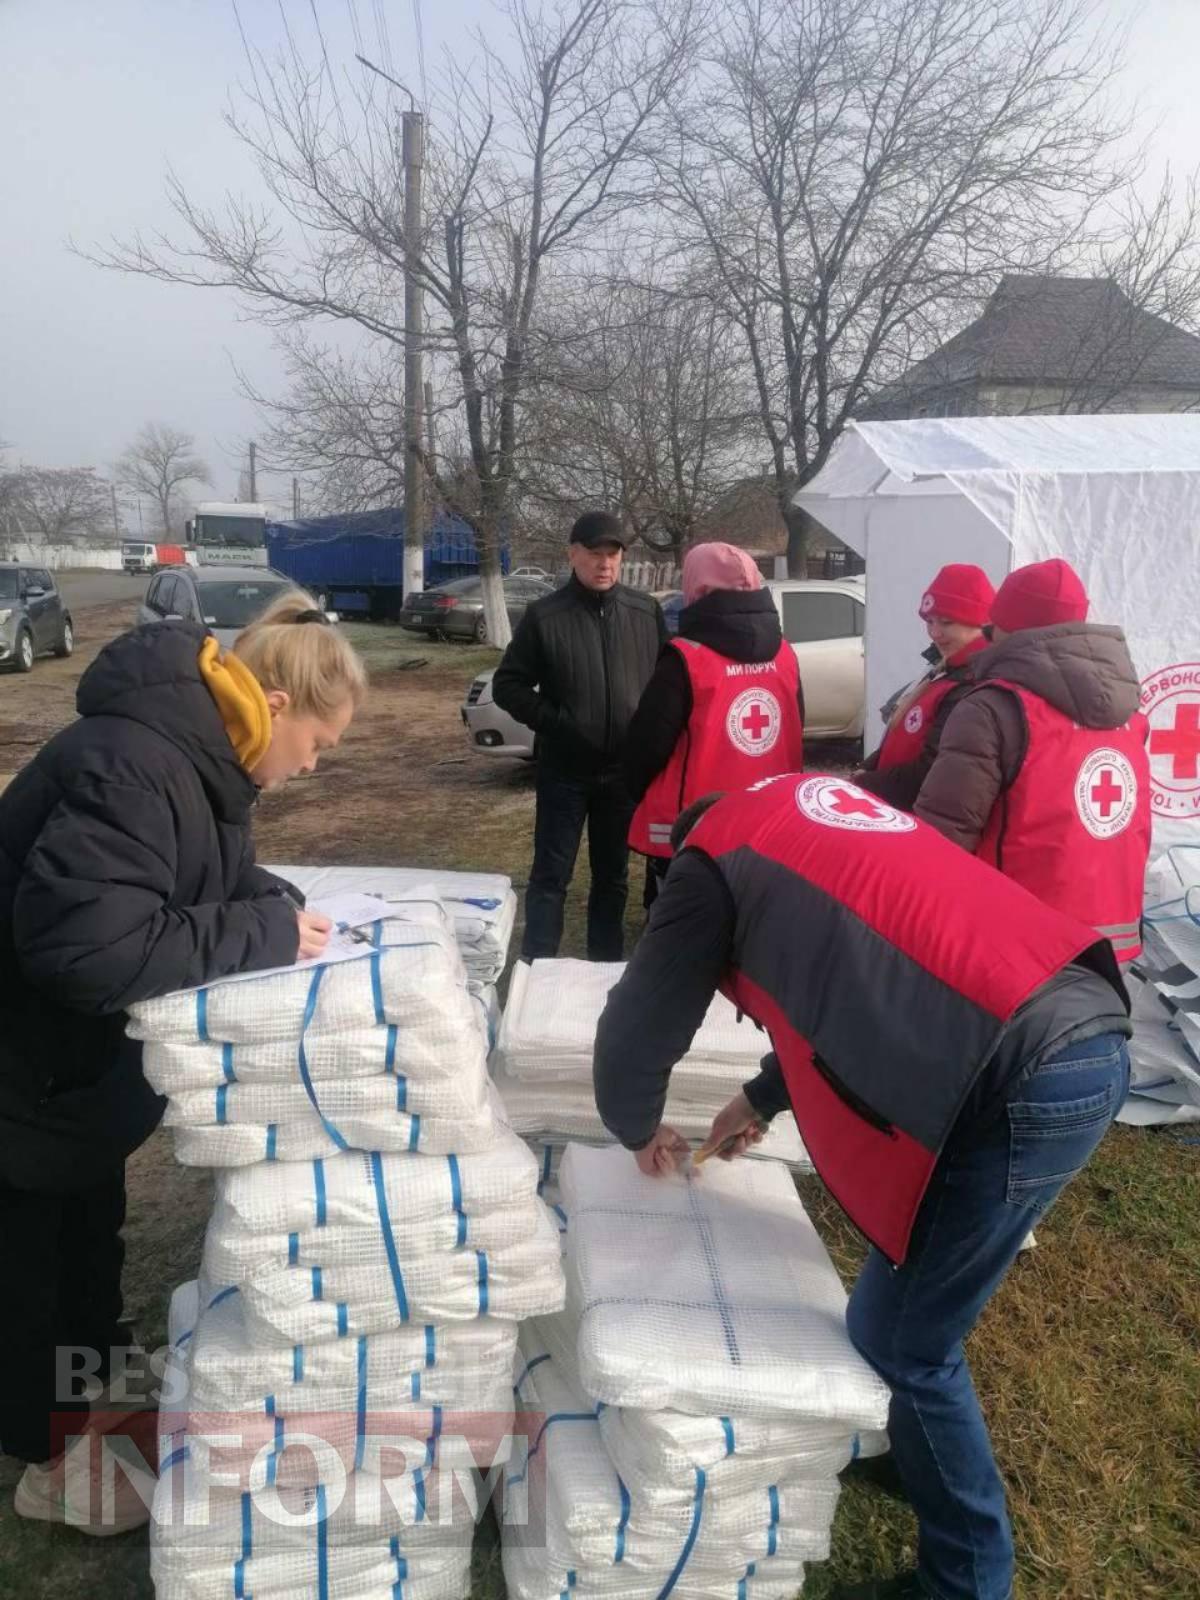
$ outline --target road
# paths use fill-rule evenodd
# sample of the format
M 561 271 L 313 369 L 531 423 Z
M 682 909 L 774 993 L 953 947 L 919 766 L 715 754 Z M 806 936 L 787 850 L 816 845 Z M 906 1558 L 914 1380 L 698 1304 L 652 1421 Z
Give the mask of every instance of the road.
M 56 580 L 70 610 L 74 612 L 92 607 L 140 599 L 149 581 L 149 575 L 128 575 L 123 573 L 99 571 L 62 571 L 56 574 Z

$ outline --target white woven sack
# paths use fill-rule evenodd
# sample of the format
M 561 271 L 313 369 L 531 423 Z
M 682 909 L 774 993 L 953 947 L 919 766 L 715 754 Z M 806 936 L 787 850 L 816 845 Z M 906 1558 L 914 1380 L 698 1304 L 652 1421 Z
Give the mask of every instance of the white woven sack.
M 157 1600 L 230 1600 L 231 1595 L 287 1600 L 310 1594 L 324 1600 L 394 1600 L 398 1589 L 421 1600 L 462 1600 L 468 1591 L 471 1543 L 476 1513 L 469 1476 L 418 1473 L 382 1480 L 370 1473 L 354 1473 L 340 1493 L 336 1485 L 315 1489 L 272 1489 L 254 1493 L 209 1488 L 188 1458 L 166 1467 L 158 1485 L 151 1528 L 151 1569 Z
M 291 1344 L 372 1333 L 406 1322 L 456 1322 L 486 1315 L 516 1320 L 560 1309 L 565 1299 L 558 1230 L 543 1206 L 532 1210 L 532 1225 L 525 1240 L 491 1254 L 469 1248 L 377 1267 L 284 1268 L 262 1271 L 242 1286 L 248 1332 L 254 1341 Z
M 543 1145 L 549 1142 L 561 1146 L 573 1141 L 606 1145 L 613 1141 L 596 1108 L 591 1082 L 524 1082 L 510 1077 L 494 1056 L 492 1066 L 495 1085 L 504 1104 L 506 1116 L 515 1131 Z M 708 1137 L 714 1118 L 738 1087 L 702 1102 L 682 1094 L 672 1084 L 663 1119 L 697 1147 Z M 773 1120 L 761 1142 L 755 1145 L 750 1153 L 753 1159 L 783 1161 L 795 1171 L 813 1170 L 793 1116 L 784 1113 Z
M 172 1129 L 175 1157 L 182 1165 L 217 1168 L 239 1168 L 261 1163 L 307 1162 L 333 1156 L 343 1150 L 407 1151 L 442 1156 L 457 1152 L 468 1153 L 486 1148 L 494 1136 L 495 1118 L 489 1106 L 475 1118 L 448 1120 L 394 1112 L 389 1115 L 345 1118 L 335 1124 L 311 1111 L 307 1121 L 260 1124 L 246 1123 Z
M 381 948 L 355 959 L 222 983 L 142 1002 L 131 1008 L 129 1032 L 137 1039 L 194 1043 L 197 1039 L 242 1044 L 273 1040 L 289 1040 L 380 1025 L 400 1026 L 412 1022 L 414 1014 L 430 1019 L 456 1019 L 468 1036 L 473 1034 L 472 1003 L 466 990 L 466 977 L 455 942 L 437 927 L 391 920 L 375 925 Z
M 501 1063 L 511 1077 L 536 1081 L 561 1079 L 590 1081 L 595 1035 L 609 992 L 624 973 L 624 963 L 597 963 L 567 959 L 553 959 L 518 965 L 514 972 L 496 1049 Z M 769 1038 L 747 1018 L 741 1018 L 728 999 L 717 993 L 684 1058 L 673 1068 L 672 1083 L 677 1091 L 730 1096 L 758 1070 L 760 1060 L 770 1047 Z
M 547 1548 L 553 1560 L 590 1569 L 620 1561 L 630 1572 L 667 1570 L 696 1528 L 699 1534 L 688 1565 L 724 1572 L 775 1553 L 797 1560 L 824 1559 L 828 1552 L 828 1536 L 839 1488 L 835 1476 L 804 1483 L 786 1481 L 744 1494 L 712 1495 L 704 1473 L 693 1473 L 691 1488 L 684 1494 L 665 1484 L 652 1494 L 639 1494 L 637 1485 L 622 1483 L 605 1449 L 599 1427 L 600 1414 L 558 1368 L 551 1355 L 527 1331 L 522 1334 L 515 1396 L 519 1409 L 545 1416 L 528 1449 L 528 1483 L 534 1506 L 546 1495 Z M 521 1473 L 509 1474 L 509 1490 L 515 1492 Z
M 696 1415 L 791 1415 L 844 1423 L 848 1432 L 885 1426 L 888 1397 L 884 1386 L 853 1348 L 845 1329 L 846 1292 L 784 1166 L 765 1162 L 710 1163 L 693 1177 L 646 1178 L 626 1151 L 570 1146 L 558 1174 L 568 1216 L 567 1251 L 569 1293 L 580 1322 L 579 1369 L 584 1391 L 605 1403 L 650 1410 L 670 1408 Z
M 348 1338 L 291 1346 L 255 1344 L 247 1336 L 239 1291 L 227 1289 L 211 1299 L 200 1316 L 199 1286 L 194 1282 L 181 1286 L 171 1300 L 170 1337 L 185 1355 L 191 1405 L 206 1412 L 266 1410 L 267 1396 L 275 1396 L 283 1410 L 296 1409 L 296 1393 L 344 1391 L 357 1387 L 360 1376 L 357 1342 Z M 448 1407 L 465 1406 L 475 1386 L 501 1374 L 509 1383 L 516 1344 L 516 1324 L 489 1317 L 455 1324 L 412 1324 L 370 1336 L 370 1382 L 389 1385 L 416 1400 Z M 177 1409 L 181 1396 L 170 1399 Z
M 537 1225 L 541 1202 L 534 1198 L 522 1204 L 489 1210 L 474 1216 L 451 1211 L 432 1219 L 410 1220 L 401 1212 L 390 1212 L 386 1229 L 377 1217 L 370 1225 L 331 1225 L 285 1234 L 266 1235 L 241 1228 L 220 1205 L 209 1220 L 203 1256 L 203 1271 L 209 1281 L 227 1284 L 241 1283 L 263 1272 L 291 1266 L 300 1268 L 367 1267 L 387 1269 L 391 1251 L 405 1264 L 422 1257 L 440 1257 L 464 1247 L 494 1255 L 525 1240 Z
M 376 1227 L 379 1221 L 381 1194 L 390 1216 L 416 1223 L 462 1210 L 470 1217 L 492 1209 L 533 1200 L 538 1176 L 536 1161 L 524 1143 L 504 1126 L 497 1125 L 488 1148 L 468 1155 L 436 1158 L 418 1154 L 385 1154 L 378 1157 L 359 1151 L 343 1152 L 314 1164 L 268 1164 L 217 1174 L 217 1200 L 248 1230 L 267 1233 L 286 1233 L 329 1225 Z
M 432 1012 L 411 1025 L 353 1027 L 337 1034 L 305 1035 L 305 1064 L 311 1080 L 317 1084 L 331 1080 L 372 1078 L 385 1074 L 405 1077 L 412 1083 L 458 1077 L 465 1069 L 474 1072 L 484 1040 L 480 1035 L 486 1013 L 482 996 L 466 1011 L 456 1004 L 453 1011 Z M 188 1042 L 147 1042 L 142 1055 L 147 1080 L 161 1094 L 179 1094 L 191 1090 L 214 1089 L 224 1084 L 243 1086 L 299 1083 L 299 1046 L 296 1040 L 278 1039 L 233 1045 L 195 1039 Z
M 500 874 L 470 873 L 421 868 L 363 867 L 286 867 L 270 867 L 310 897 L 359 892 L 376 894 L 390 903 L 402 903 L 429 893 L 435 895 L 448 913 L 467 968 L 485 983 L 495 983 L 503 972 L 519 905 L 509 877 Z
M 661 1600 L 666 1581 L 655 1578 L 648 1582 L 616 1565 L 603 1572 L 589 1570 L 582 1573 L 551 1561 L 543 1545 L 524 1543 L 506 1528 L 502 1552 L 502 1564 L 509 1600 L 561 1600 L 564 1593 L 576 1595 L 581 1600 Z M 805 1565 L 781 1560 L 750 1564 L 742 1574 L 725 1574 L 709 1579 L 687 1568 L 670 1592 L 672 1600 L 795 1600 L 805 1581 Z

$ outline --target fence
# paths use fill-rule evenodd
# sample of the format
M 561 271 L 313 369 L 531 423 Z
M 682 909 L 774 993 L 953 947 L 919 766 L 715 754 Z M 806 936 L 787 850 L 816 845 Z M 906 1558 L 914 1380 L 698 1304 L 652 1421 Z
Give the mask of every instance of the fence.
M 64 543 L 51 544 L 24 539 L 19 536 L 0 534 L 0 561 L 16 562 L 46 568 L 52 571 L 82 569 L 122 571 L 122 551 L 120 545 L 84 545 Z

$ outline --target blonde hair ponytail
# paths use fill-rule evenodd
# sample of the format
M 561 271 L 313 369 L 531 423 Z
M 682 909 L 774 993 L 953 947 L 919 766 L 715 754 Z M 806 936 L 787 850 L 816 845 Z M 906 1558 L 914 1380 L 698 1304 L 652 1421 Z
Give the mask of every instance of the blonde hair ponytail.
M 265 692 L 283 691 L 297 713 L 329 719 L 349 700 L 356 706 L 362 703 L 367 687 L 367 673 L 361 658 L 338 629 L 330 625 L 312 597 L 298 587 L 285 592 L 236 638 L 232 651 L 253 674 Z

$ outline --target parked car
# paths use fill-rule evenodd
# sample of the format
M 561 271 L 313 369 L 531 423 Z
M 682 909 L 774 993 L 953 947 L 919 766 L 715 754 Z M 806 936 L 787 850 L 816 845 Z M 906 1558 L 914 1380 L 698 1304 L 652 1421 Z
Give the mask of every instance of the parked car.
M 409 597 L 399 615 L 400 625 L 409 631 L 441 638 L 486 642 L 487 632 L 482 599 L 482 581 L 477 575 L 449 581 Z M 506 604 L 511 625 L 515 628 L 530 603 L 553 592 L 552 585 L 540 579 L 521 576 L 509 576 L 503 580 Z
M 865 623 L 865 578 L 838 580 L 783 580 L 767 584 L 779 613 L 784 636 L 793 647 L 800 666 L 806 701 L 805 740 L 861 739 L 864 725 L 865 681 L 863 638 Z M 491 755 L 533 758 L 533 733 L 495 705 L 491 689 L 493 674 L 490 670 L 474 678 L 460 712 L 474 748 Z M 681 596 L 675 610 L 673 631 L 677 630 Z
M 554 577 L 544 569 L 536 566 L 521 566 L 513 570 L 509 575 L 515 578 L 532 578 L 554 586 Z
M 863 576 L 837 580 L 779 580 L 767 584 L 780 616 L 784 638 L 793 646 L 800 668 L 805 697 L 805 739 L 861 739 L 864 727 L 865 687 L 864 635 L 866 590 Z
M 685 602 L 683 592 L 678 590 L 669 590 L 656 593 L 654 597 L 658 600 L 669 634 L 676 635 L 679 629 L 679 618 Z
M 277 598 L 294 586 L 288 578 L 268 568 L 253 568 L 237 565 L 213 565 L 164 571 L 152 580 L 137 614 L 139 624 L 184 621 L 204 623 L 224 647 L 231 645 L 239 633 Z
M 4 562 L 0 567 L 0 663 L 10 664 L 19 672 L 30 673 L 37 656 L 50 653 L 65 658 L 72 654 L 74 645 L 73 622 L 51 573 L 47 569 Z

